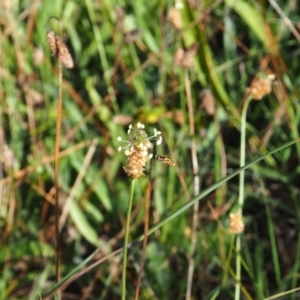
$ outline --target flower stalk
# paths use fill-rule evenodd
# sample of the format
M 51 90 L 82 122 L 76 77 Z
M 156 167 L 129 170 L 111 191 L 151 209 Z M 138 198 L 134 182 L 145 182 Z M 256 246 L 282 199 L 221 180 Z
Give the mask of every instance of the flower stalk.
M 123 251 L 122 273 L 122 300 L 126 300 L 126 278 L 127 260 L 128 244 L 130 228 L 131 213 L 133 200 L 134 190 L 136 179 L 132 179 L 131 181 L 130 196 L 127 211 L 126 223 L 125 228 L 125 233 Z
M 162 141 L 161 132 L 154 129 L 153 131 L 153 135 L 149 136 L 148 135 L 145 130 L 145 126 L 141 123 L 137 123 L 137 128 L 133 128 L 132 123 L 129 127 L 127 133 L 130 137 L 129 141 L 124 140 L 120 137 L 118 137 L 118 141 L 126 144 L 123 148 L 121 145 L 118 149 L 118 151 L 124 150 L 124 154 L 128 157 L 124 169 L 127 175 L 132 179 L 131 182 L 130 195 L 127 212 L 125 231 L 124 244 L 123 256 L 122 269 L 122 300 L 126 300 L 126 278 L 127 260 L 128 244 L 130 228 L 131 213 L 133 200 L 134 190 L 136 179 L 143 175 L 144 175 L 145 166 L 148 160 L 152 158 L 153 154 L 152 153 L 153 143 L 156 143 L 158 146 Z

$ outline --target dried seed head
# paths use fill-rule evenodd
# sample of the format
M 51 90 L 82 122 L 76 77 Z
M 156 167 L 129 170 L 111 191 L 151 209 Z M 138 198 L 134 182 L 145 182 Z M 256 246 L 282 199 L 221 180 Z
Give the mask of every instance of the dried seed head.
M 182 49 L 181 48 L 177 50 L 174 56 L 174 64 L 178 66 L 181 66 L 188 69 L 192 67 L 193 61 L 195 56 L 196 56 L 198 48 L 198 43 L 194 43 L 185 51 Z
M 46 39 L 50 49 L 52 55 L 55 56 L 57 55 L 58 51 L 57 45 L 57 41 L 55 33 L 53 31 L 49 31 L 46 36 Z
M 254 100 L 260 100 L 266 95 L 272 92 L 272 83 L 274 80 L 274 75 L 272 74 L 270 75 L 269 75 L 265 78 L 255 78 L 251 84 L 251 86 L 250 87 L 246 89 L 246 92 L 252 96 Z
M 215 101 L 214 97 L 212 93 L 209 89 L 205 89 L 200 92 L 200 98 L 202 98 L 202 104 L 207 113 L 211 116 L 213 116 L 215 113 L 216 108 L 215 107 Z
M 230 233 L 234 234 L 238 234 L 244 231 L 245 226 L 241 215 L 238 213 L 231 213 L 230 216 L 229 229 L 228 229 Z
M 62 40 L 58 37 L 57 38 L 57 44 L 60 54 L 60 56 L 62 63 L 65 67 L 70 69 L 74 67 L 74 63 L 71 55 L 68 48 L 67 47 Z
M 194 58 L 196 55 L 198 48 L 198 43 L 194 43 L 186 50 L 185 55 L 182 61 L 182 64 L 184 68 L 191 68 L 193 63 Z
M 183 25 L 182 19 L 182 15 L 181 10 L 173 7 L 169 10 L 167 20 L 168 18 L 168 20 L 176 30 L 178 30 L 182 29 L 182 23 Z
M 74 67 L 74 63 L 71 55 L 68 48 L 67 47 L 60 37 L 56 35 L 53 31 L 49 31 L 46 36 L 47 42 L 49 46 L 52 55 L 57 57 L 58 58 L 60 57 L 62 63 L 65 67 L 70 69 Z

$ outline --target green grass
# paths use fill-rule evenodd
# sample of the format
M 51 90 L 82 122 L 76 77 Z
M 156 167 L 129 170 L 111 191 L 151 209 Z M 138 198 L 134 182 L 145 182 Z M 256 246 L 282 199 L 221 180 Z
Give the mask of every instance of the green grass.
M 167 12 L 175 3 L 166 1 L 33 1 L 14 1 L 12 8 L 6 5 L 11 1 L 2 1 L 0 5 L 0 271 L 0 299 L 36 299 L 66 282 L 62 291 L 62 299 L 83 299 L 84 290 L 86 299 L 121 299 L 121 261 L 127 208 L 130 191 L 130 180 L 122 169 L 127 159 L 123 152 L 118 152 L 118 135 L 125 139 L 129 124 L 143 123 L 150 134 L 154 127 L 162 132 L 163 144 L 156 147 L 157 153 L 167 155 L 179 163 L 177 168 L 164 165 L 154 159 L 151 179 L 153 183 L 150 217 L 150 230 L 140 299 L 184 299 L 186 295 L 192 235 L 196 238 L 190 299 L 234 299 L 236 279 L 236 237 L 228 232 L 229 214 L 238 210 L 240 162 L 241 116 L 246 91 L 255 76 L 273 73 L 276 77 L 272 92 L 259 101 L 251 101 L 247 113 L 245 162 L 249 164 L 245 170 L 243 210 L 245 230 L 241 235 L 241 299 L 297 299 L 300 248 L 299 221 L 300 143 L 292 143 L 299 138 L 299 43 L 286 24 L 269 4 L 255 1 L 197 1 L 197 8 L 185 3 L 182 13 L 183 30 L 175 30 L 167 19 Z M 59 188 L 60 212 L 64 211 L 66 203 L 70 203 L 61 234 L 62 239 L 61 282 L 55 283 L 54 158 L 58 89 L 57 62 L 51 55 L 46 42 L 46 29 L 58 31 L 57 22 L 46 22 L 53 15 L 62 21 L 65 40 L 75 61 L 75 69 L 64 69 Z M 140 264 L 146 188 L 149 178 L 147 174 L 136 181 L 129 240 L 134 242 L 128 249 L 126 299 L 133 299 Z M 194 42 L 200 44 L 192 66 L 188 71 L 174 63 L 174 54 L 179 47 L 186 49 Z M 200 194 L 195 197 L 191 148 L 196 143 L 196 156 L 200 169 Z M 214 115 L 210 115 L 203 107 L 200 93 L 204 88 L 212 91 L 216 107 Z M 278 4 L 292 24 L 299 24 L 298 7 L 280 0 Z M 191 135 L 187 102 L 187 78 L 190 83 L 195 132 Z M 139 28 L 140 33 L 135 41 L 128 44 L 124 42 L 124 33 Z M 193 205 L 199 201 L 198 221 L 193 224 Z M 44 55 L 39 63 L 36 59 L 38 49 Z M 230 168 L 237 172 L 224 178 Z M 95 263 L 94 268 L 84 269 Z

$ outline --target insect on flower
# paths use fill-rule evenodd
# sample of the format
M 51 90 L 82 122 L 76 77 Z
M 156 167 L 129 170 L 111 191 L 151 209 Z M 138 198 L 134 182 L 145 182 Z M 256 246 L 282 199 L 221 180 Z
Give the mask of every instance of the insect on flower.
M 142 175 L 147 161 L 152 158 L 153 154 L 152 153 L 153 144 L 160 145 L 162 141 L 161 132 L 153 128 L 153 134 L 149 137 L 145 130 L 145 125 L 138 122 L 135 129 L 131 123 L 127 132 L 130 137 L 129 141 L 124 140 L 120 137 L 117 138 L 118 141 L 126 143 L 126 146 L 122 147 L 122 146 L 118 147 L 118 151 L 126 150 L 124 152 L 127 157 L 126 165 L 124 169 L 127 174 L 128 175 L 133 178 L 137 178 Z
M 178 164 L 175 161 L 164 155 L 157 155 L 155 156 L 156 160 L 157 160 L 169 166 L 172 166 L 174 167 Z

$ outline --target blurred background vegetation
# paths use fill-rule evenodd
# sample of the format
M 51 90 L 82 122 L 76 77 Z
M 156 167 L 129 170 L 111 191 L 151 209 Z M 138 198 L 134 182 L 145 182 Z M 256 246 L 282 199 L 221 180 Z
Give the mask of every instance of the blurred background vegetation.
M 58 90 L 57 62 L 46 45 L 46 34 L 49 29 L 59 34 L 58 22 L 50 17 L 58 17 L 63 25 L 63 36 L 76 64 L 73 69 L 63 71 L 63 106 L 59 187 L 62 234 L 62 275 L 68 274 L 99 246 L 95 262 L 122 246 L 130 182 L 123 169 L 127 157 L 118 150 L 117 136 L 129 139 L 126 133 L 130 123 L 142 122 L 149 133 L 155 128 L 161 131 L 164 139 L 162 146 L 157 146 L 157 152 L 168 156 L 177 162 L 178 168 L 170 167 L 153 160 L 150 227 L 164 219 L 193 198 L 195 190 L 191 154 L 192 141 L 196 143 L 200 192 L 239 166 L 240 146 L 240 116 L 247 89 L 256 76 L 276 75 L 272 93 L 250 105 L 247 117 L 246 163 L 299 137 L 300 6 L 297 1 L 270 1 L 233 0 L 217 1 L 142 1 L 2 0 L 0 6 L 0 266 L 0 299 L 36 299 L 55 283 L 54 205 L 54 172 L 53 161 Z M 234 299 L 235 263 L 234 236 L 228 232 L 229 214 L 237 208 L 239 182 L 236 176 L 199 202 L 199 207 L 188 209 L 149 236 L 145 268 L 139 299 L 185 299 L 187 285 L 191 287 L 191 299 Z M 245 229 L 242 235 L 242 299 L 261 299 L 299 287 L 300 253 L 299 218 L 300 146 L 296 145 L 267 158 L 246 171 L 244 215 Z M 120 253 L 72 281 L 63 291 L 62 299 L 120 299 Z M 131 240 L 143 234 L 145 191 L 149 177 L 138 179 L 131 225 Z M 141 252 L 141 243 L 130 247 L 127 275 L 128 300 L 133 298 Z M 191 264 L 191 236 L 196 238 L 192 282 L 188 284 L 188 269 Z M 281 299 L 298 299 L 296 293 Z M 188 98 L 192 104 L 192 116 L 188 110 Z

